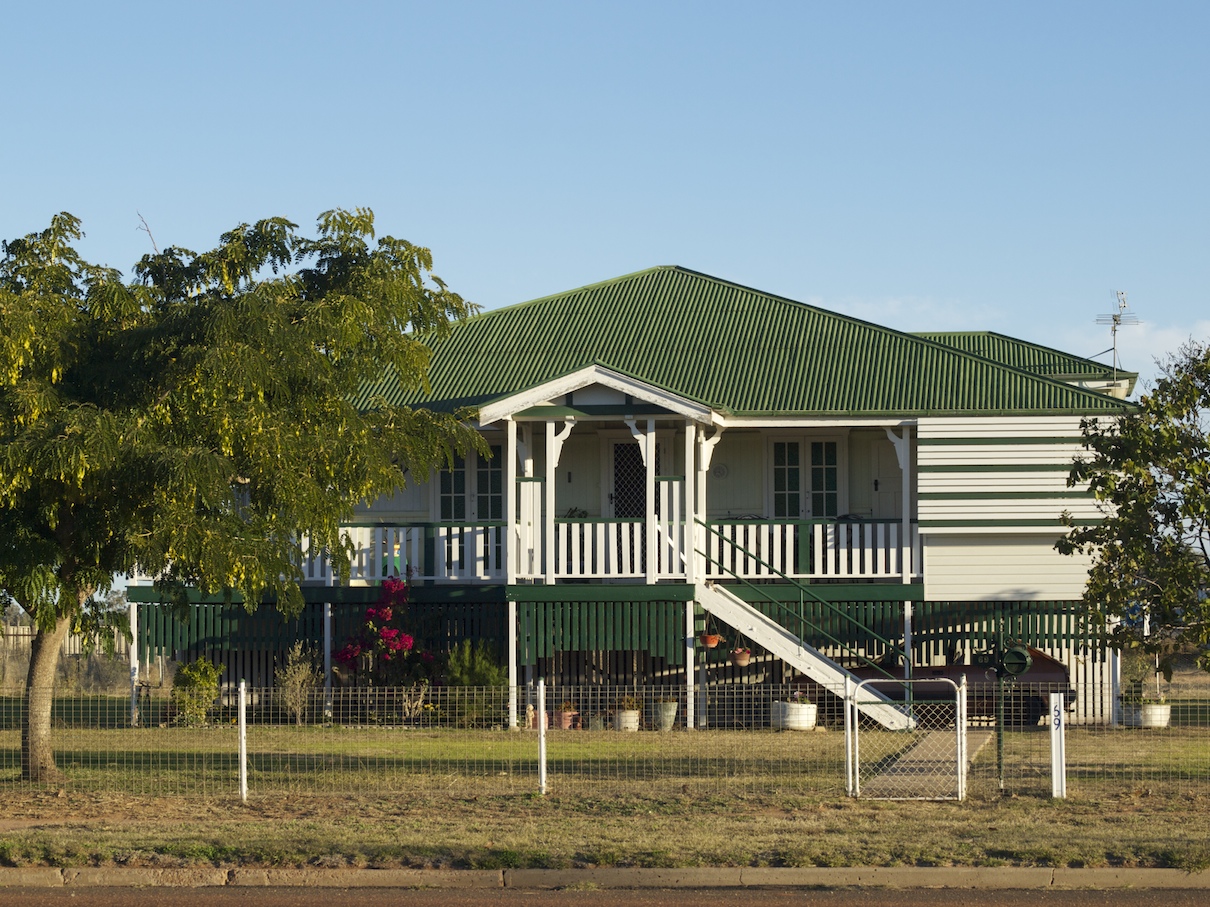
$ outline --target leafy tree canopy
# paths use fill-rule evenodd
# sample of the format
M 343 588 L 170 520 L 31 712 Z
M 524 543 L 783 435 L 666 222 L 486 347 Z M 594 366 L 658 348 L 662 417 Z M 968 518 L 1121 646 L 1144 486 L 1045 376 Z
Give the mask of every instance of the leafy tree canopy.
M 321 214 L 315 239 L 281 217 L 239 225 L 205 253 L 172 247 L 143 258 L 125 282 L 118 271 L 84 261 L 74 246 L 82 235 L 79 220 L 64 212 L 47 229 L 4 243 L 0 271 L 0 589 L 24 606 L 49 645 L 91 612 L 87 602 L 119 572 L 156 574 L 179 595 L 186 585 L 208 593 L 239 591 L 252 607 L 268 593 L 289 613 L 302 607 L 300 561 L 304 542 L 330 552 L 339 570 L 348 560 L 340 529 L 358 502 L 394 492 L 404 484 L 406 471 L 419 476 L 482 441 L 460 418 L 390 405 L 381 398 L 360 411 L 351 401 L 362 387 L 389 369 L 412 387 L 424 387 L 429 351 L 416 334 L 440 337 L 474 308 L 433 275 L 430 251 L 390 236 L 374 240 L 373 214 L 362 209 Z M 36 637 L 27 695 L 53 684 L 52 655 L 40 656 Z M 53 770 L 53 757 L 34 766 L 23 746 L 23 765 L 29 778 Z M 49 702 L 30 719 L 49 725 Z
M 1210 464 L 1210 346 L 1190 342 L 1167 362 L 1153 393 L 1142 398 L 1137 410 L 1112 423 L 1087 419 L 1083 424 L 1084 443 L 1090 454 L 1075 464 L 1068 484 L 1087 483 L 1105 509 L 1105 520 L 1097 525 L 1073 527 L 1057 546 L 1063 553 L 1088 553 L 1094 558 L 1084 598 L 1089 609 L 1108 618 L 1120 646 L 1141 648 L 1159 657 L 1161 670 L 1171 676 L 1171 658 L 1178 649 L 1196 648 L 1201 666 L 1210 670 Z

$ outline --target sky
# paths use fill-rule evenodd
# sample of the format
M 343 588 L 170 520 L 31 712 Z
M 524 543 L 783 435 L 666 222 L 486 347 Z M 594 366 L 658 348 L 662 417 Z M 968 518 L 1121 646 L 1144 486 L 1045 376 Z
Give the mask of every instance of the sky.
M 488 310 L 656 266 L 674 264 L 903 330 L 993 330 L 1091 357 L 1110 347 L 1110 332 L 1096 317 L 1115 312 L 1120 290 L 1141 322 L 1118 333 L 1122 365 L 1152 379 L 1156 362 L 1188 340 L 1210 341 L 1210 93 L 1210 4 L 1203 2 L 832 2 L 390 2 L 24 3 L 2 0 L 0 238 L 43 229 L 60 210 L 83 218 L 85 257 L 126 271 L 155 243 L 204 251 L 236 224 L 282 215 L 309 229 L 325 209 L 364 206 L 374 209 L 378 231 L 432 248 L 435 273 L 465 297 Z

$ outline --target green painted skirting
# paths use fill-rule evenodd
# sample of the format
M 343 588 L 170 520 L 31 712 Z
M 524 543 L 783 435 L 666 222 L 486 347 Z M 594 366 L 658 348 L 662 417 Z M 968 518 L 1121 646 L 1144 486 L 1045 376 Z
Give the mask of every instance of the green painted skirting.
M 677 583 L 651 585 L 641 584 L 610 584 L 517 585 L 505 588 L 505 598 L 510 601 L 539 603 L 544 602 L 659 601 L 692 601 L 694 597 L 693 585 Z
M 518 603 L 519 638 L 518 655 L 522 664 L 533 664 L 540 658 L 548 658 L 559 652 L 642 651 L 661 659 L 669 666 L 684 665 L 686 630 L 685 601 L 634 601 L 619 599 L 611 601 L 534 601 Z

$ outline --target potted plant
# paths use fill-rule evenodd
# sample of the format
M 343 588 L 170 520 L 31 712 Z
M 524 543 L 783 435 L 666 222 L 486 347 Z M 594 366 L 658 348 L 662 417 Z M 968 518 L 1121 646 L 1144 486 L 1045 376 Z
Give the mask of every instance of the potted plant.
M 578 714 L 578 710 L 575 703 L 570 700 L 564 700 L 554 712 L 553 717 L 552 727 L 559 729 L 571 729 L 575 727 Z
M 771 709 L 771 726 L 776 729 L 785 730 L 809 730 L 815 726 L 817 717 L 817 706 L 808 699 L 802 690 L 793 690 L 783 699 L 773 701 Z
M 705 631 L 699 635 L 699 640 L 704 647 L 709 648 L 715 648 L 723 641 L 723 637 L 719 634 L 711 632 Z
M 1171 718 L 1171 705 L 1157 689 L 1155 694 L 1148 693 L 1143 682 L 1136 681 L 1128 684 L 1120 697 L 1123 723 L 1126 727 L 1157 728 L 1169 727 Z
M 730 651 L 730 660 L 733 665 L 741 667 L 746 666 L 750 663 L 751 657 L 751 649 L 745 646 L 737 646 Z
M 1161 686 L 1161 677 L 1171 679 L 1171 658 L 1162 660 L 1157 652 L 1146 652 L 1140 647 L 1123 653 L 1123 665 L 1132 679 L 1124 684 L 1119 698 L 1122 706 L 1122 724 L 1128 727 L 1156 728 L 1168 727 L 1171 719 L 1171 704 L 1166 701 Z M 1150 679 L 1154 679 L 1154 689 L 1151 688 Z
M 617 701 L 614 719 L 614 728 L 623 731 L 638 731 L 641 712 L 641 703 L 637 696 L 631 695 L 622 695 Z
M 658 731 L 671 731 L 675 725 L 676 717 L 679 705 L 679 699 L 674 696 L 659 696 L 655 702 L 655 723 Z

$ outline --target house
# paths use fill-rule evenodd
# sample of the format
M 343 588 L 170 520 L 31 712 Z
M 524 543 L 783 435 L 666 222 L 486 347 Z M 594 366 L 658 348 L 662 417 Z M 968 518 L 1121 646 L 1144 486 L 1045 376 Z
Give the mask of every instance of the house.
M 420 477 L 393 498 L 366 504 L 349 530 L 357 553 L 350 576 L 338 583 L 321 557 L 305 564 L 314 606 L 364 603 L 387 575 L 411 576 L 414 602 L 444 614 L 451 639 L 475 619 L 499 635 L 514 684 L 542 676 L 570 683 L 629 682 L 694 684 L 804 675 L 834 690 L 852 659 L 884 660 L 894 654 L 916 665 L 967 657 L 1006 638 L 1026 642 L 1061 656 L 1081 686 L 1078 717 L 1097 721 L 1110 707 L 1097 635 L 1078 615 L 1088 563 L 1055 552 L 1063 512 L 1080 522 L 1100 517 L 1087 489 L 1066 486 L 1071 461 L 1081 450 L 1080 421 L 1122 415 L 1135 375 L 997 334 L 906 334 L 678 267 L 658 267 L 477 316 L 432 345 L 431 393 L 420 395 L 385 377 L 363 396 L 449 411 L 474 406 L 491 457 L 472 456 L 439 475 Z M 753 643 L 762 654 L 756 666 L 734 670 L 693 643 L 706 624 Z

